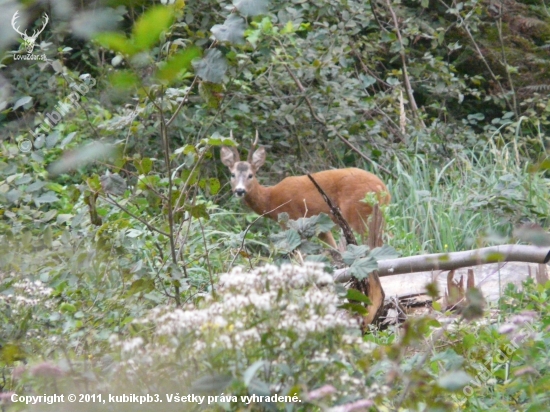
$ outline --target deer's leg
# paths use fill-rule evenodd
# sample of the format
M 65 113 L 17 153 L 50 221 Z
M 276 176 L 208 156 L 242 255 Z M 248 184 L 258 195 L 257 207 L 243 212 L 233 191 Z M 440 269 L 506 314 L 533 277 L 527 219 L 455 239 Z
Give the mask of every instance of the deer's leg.
M 332 234 L 329 230 L 328 232 L 324 232 L 319 234 L 319 239 L 324 242 L 331 246 L 332 248 L 337 249 L 337 246 Z

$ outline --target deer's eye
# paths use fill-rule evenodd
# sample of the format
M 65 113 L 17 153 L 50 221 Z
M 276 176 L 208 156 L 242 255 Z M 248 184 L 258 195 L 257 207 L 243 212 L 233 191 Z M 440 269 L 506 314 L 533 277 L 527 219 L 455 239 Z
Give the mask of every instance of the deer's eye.
M 235 177 L 235 173 L 231 173 L 231 177 L 234 178 Z
M 248 177 L 250 180 L 253 176 L 253 174 L 249 174 Z

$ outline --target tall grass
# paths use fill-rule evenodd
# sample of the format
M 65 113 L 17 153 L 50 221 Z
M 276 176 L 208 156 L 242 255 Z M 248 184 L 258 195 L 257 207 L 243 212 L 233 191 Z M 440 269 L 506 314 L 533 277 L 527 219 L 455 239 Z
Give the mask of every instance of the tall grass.
M 396 159 L 394 167 L 398 177 L 387 185 L 393 197 L 388 213 L 388 224 L 389 242 L 405 256 L 413 254 L 463 250 L 494 243 L 513 241 L 510 237 L 513 227 L 524 221 L 538 221 L 550 215 L 549 180 L 537 174 L 527 172 L 528 164 L 519 160 L 511 147 L 498 148 L 490 143 L 480 149 L 458 152 L 455 158 L 438 166 L 432 164 L 421 154 Z

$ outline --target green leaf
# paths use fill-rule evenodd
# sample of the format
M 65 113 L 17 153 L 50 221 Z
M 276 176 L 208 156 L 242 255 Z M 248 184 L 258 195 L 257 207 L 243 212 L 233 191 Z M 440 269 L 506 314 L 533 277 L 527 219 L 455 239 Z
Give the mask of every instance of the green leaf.
M 463 345 L 466 349 L 470 349 L 476 345 L 477 339 L 475 335 L 473 334 L 468 334 L 463 337 Z
M 21 177 L 17 178 L 14 182 L 15 185 L 22 185 L 30 183 L 33 180 L 31 175 L 22 175 Z
M 462 311 L 462 315 L 466 320 L 470 320 L 483 316 L 483 311 L 484 304 L 485 302 L 482 293 L 479 289 L 475 288 L 469 288 L 466 292 L 466 305 Z
M 44 245 L 48 248 L 51 248 L 52 246 L 53 236 L 52 229 L 50 225 L 48 225 L 43 229 L 42 233 Z
M 192 217 L 197 218 L 203 218 L 207 220 L 211 217 L 209 215 L 207 212 L 206 208 L 206 204 L 201 204 L 197 205 L 186 205 L 184 209 L 190 213 Z
M 195 46 L 191 46 L 169 57 L 166 62 L 156 74 L 156 79 L 170 83 L 175 82 L 182 71 L 189 71 L 192 67 L 192 61 L 201 56 L 201 49 Z
M 54 218 L 57 215 L 58 211 L 54 209 L 51 209 L 43 215 L 43 216 L 39 221 L 44 223 L 48 222 Z
M 42 181 L 36 181 L 26 187 L 25 192 L 27 193 L 31 193 L 39 190 L 43 188 L 46 184 L 46 182 Z
M 13 110 L 15 110 L 22 106 L 23 106 L 32 101 L 32 97 L 30 96 L 25 96 L 23 97 L 22 97 L 16 101 L 13 107 Z
M 219 191 L 221 186 L 219 180 L 216 178 L 209 178 L 208 181 L 208 185 L 209 191 L 211 195 L 216 195 Z
M 289 253 L 291 252 L 301 245 L 301 239 L 298 233 L 294 229 L 290 229 L 278 234 L 276 234 L 271 236 L 271 238 L 275 243 L 275 247 L 280 250 L 284 253 Z
M 22 193 L 18 190 L 17 189 L 13 189 L 6 193 L 6 197 L 9 202 L 14 203 L 18 202 L 18 201 L 20 198 Z
M 137 51 L 131 41 L 123 34 L 115 32 L 103 32 L 105 33 L 100 33 L 94 36 L 94 40 L 98 42 L 101 46 L 110 50 L 120 53 L 124 55 L 134 55 Z
M 212 49 L 207 51 L 202 59 L 193 61 L 193 65 L 195 69 L 196 74 L 204 80 L 213 83 L 222 83 L 223 78 L 228 66 L 227 61 L 219 49 Z
M 61 312 L 66 313 L 75 313 L 76 311 L 76 307 L 73 305 L 65 302 L 61 304 L 59 308 Z
M 380 260 L 393 259 L 399 257 L 399 253 L 392 247 L 386 244 L 382 245 L 384 246 L 378 247 L 376 248 L 371 251 L 369 255 L 378 261 Z
M 550 157 L 547 157 L 535 164 L 529 164 L 528 169 L 529 173 L 543 172 L 544 171 L 550 170 Z
M 153 291 L 155 287 L 153 279 L 139 279 L 135 281 L 134 281 L 126 293 L 126 296 L 131 296 L 138 293 L 143 292 L 148 292 Z
M 223 24 L 219 24 L 215 25 L 210 29 L 216 39 L 221 42 L 228 42 L 234 44 L 240 44 L 244 43 L 244 34 L 246 26 L 243 18 L 235 14 L 231 14 L 225 21 Z
M 111 173 L 101 176 L 100 179 L 101 185 L 104 192 L 118 196 L 122 196 L 125 192 L 128 186 L 126 180 L 117 173 Z
M 135 88 L 139 86 L 140 80 L 136 73 L 129 70 L 119 70 L 111 74 L 110 74 L 108 79 L 110 84 L 115 88 L 122 90 L 126 90 Z
M 133 27 L 133 38 L 135 47 L 139 50 L 146 50 L 150 48 L 159 41 L 160 35 L 170 27 L 174 19 L 174 12 L 172 8 L 164 6 L 157 6 L 149 9 L 143 14 L 140 17 Z
M 66 187 L 54 182 L 48 182 L 46 186 L 47 188 L 48 189 L 60 194 L 62 194 L 66 193 Z
M 244 16 L 255 16 L 268 13 L 269 0 L 233 0 L 233 4 L 238 11 Z
M 267 396 L 271 395 L 271 393 L 270 386 L 265 382 L 259 379 L 253 379 L 248 386 L 249 393 L 251 394 L 255 394 L 259 396 Z
M 317 216 L 313 216 L 308 218 L 301 218 L 294 220 L 288 220 L 288 226 L 293 229 L 306 238 L 310 238 L 316 235 L 316 229 L 315 225 L 318 217 Z
M 325 267 L 325 270 L 329 271 L 331 262 L 330 259 L 325 255 L 321 254 L 319 255 L 307 255 L 305 259 L 305 261 L 314 262 L 324 263 L 327 267 Z
M 369 298 L 361 292 L 355 289 L 351 288 L 350 287 L 347 291 L 346 296 L 347 299 L 367 304 L 371 303 Z
M 344 309 L 363 316 L 367 315 L 368 313 L 367 309 L 362 305 L 358 303 L 349 303 L 349 302 L 339 306 L 339 308 Z
M 145 158 L 141 159 L 134 159 L 134 165 L 140 174 L 146 175 L 147 174 L 152 170 L 152 166 L 153 162 L 150 158 Z
M 13 364 L 13 362 L 23 360 L 27 357 L 23 349 L 19 345 L 15 344 L 8 344 L 0 346 L 0 361 L 9 365 Z
M 233 378 L 229 375 L 206 375 L 194 381 L 189 389 L 189 393 L 204 394 L 219 393 L 223 392 L 228 385 L 232 382 Z
M 332 229 L 335 225 L 331 218 L 326 214 L 322 213 L 318 215 L 318 216 L 315 223 L 316 233 L 316 234 L 328 232 Z
M 185 169 L 183 170 L 182 171 L 181 176 L 182 180 L 188 184 L 190 186 L 195 184 L 198 180 L 198 173 L 196 169 L 193 173 L 191 170 Z
M 206 81 L 204 81 L 199 84 L 199 94 L 209 107 L 214 109 L 218 108 L 222 100 L 223 96 L 224 88 L 223 84 L 219 84 L 213 83 Z
M 34 200 L 39 204 L 42 203 L 53 203 L 59 201 L 59 199 L 56 194 L 52 191 L 50 191 L 45 193 Z
M 244 382 L 245 386 L 248 386 L 258 370 L 266 363 L 264 360 L 258 360 L 248 367 L 246 371 L 244 372 L 243 377 Z
M 366 245 L 348 245 L 345 252 L 341 255 L 343 260 L 346 265 L 352 265 L 354 261 L 365 256 L 368 253 L 369 249 Z
M 48 172 L 53 175 L 57 175 L 63 173 L 82 167 L 89 163 L 103 158 L 116 152 L 116 147 L 112 145 L 97 141 L 91 143 L 69 152 L 65 152 L 61 158 L 53 163 L 48 169 Z
M 471 376 L 462 370 L 454 371 L 441 376 L 438 381 L 438 385 L 442 388 L 451 391 L 457 391 L 461 389 L 465 386 L 472 380 Z
M 359 280 L 362 280 L 368 277 L 369 274 L 378 268 L 378 264 L 373 258 L 369 256 L 369 257 L 359 259 L 354 261 L 350 268 L 350 272 L 352 276 Z

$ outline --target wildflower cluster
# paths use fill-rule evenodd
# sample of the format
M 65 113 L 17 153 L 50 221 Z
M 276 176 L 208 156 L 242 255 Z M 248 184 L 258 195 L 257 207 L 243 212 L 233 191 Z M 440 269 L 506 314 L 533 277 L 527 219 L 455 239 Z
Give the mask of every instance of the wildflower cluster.
M 3 277 L 0 273 L 0 286 L 3 290 L 0 294 L 0 320 L 4 326 L 0 332 L 0 340 L 3 338 L 9 341 L 15 336 L 24 333 L 26 338 L 37 338 L 43 335 L 42 325 L 48 312 L 43 309 L 53 310 L 54 304 L 50 298 L 52 292 L 51 288 L 44 286 L 42 282 L 38 280 L 34 281 L 23 279 L 16 281 L 12 278 L 8 276 Z M 25 325 L 25 330 L 21 327 Z
M 10 285 L 13 291 L 12 293 L 0 294 L 0 306 L 4 305 L 9 306 L 13 314 L 19 314 L 22 310 L 42 304 L 48 305 L 48 301 L 47 298 L 52 294 L 52 289 L 44 286 L 40 280 L 32 281 L 25 279 L 21 280 Z
M 362 341 L 357 320 L 337 308 L 342 302 L 335 291 L 332 277 L 324 272 L 321 265 L 309 263 L 304 266 L 266 266 L 247 273 L 241 267 L 221 276 L 215 294 L 204 299 L 199 307 L 189 306 L 183 309 L 155 308 L 143 319 L 136 322 L 144 327 L 154 327 L 153 339 L 145 340 L 138 336 L 122 342 L 114 338 L 110 342 L 120 350 L 122 360 L 120 367 L 131 375 L 138 376 L 139 370 L 162 364 L 178 369 L 178 381 L 193 382 L 205 374 L 231 375 L 233 379 L 233 392 L 246 391 L 251 381 L 249 373 L 253 363 L 264 362 L 263 367 L 255 369 L 255 377 L 265 383 L 271 394 L 289 395 L 291 387 L 298 386 L 311 391 L 327 380 L 336 388 L 331 396 L 332 401 L 344 397 L 357 401 L 377 395 L 378 390 L 371 391 L 364 377 L 365 371 L 355 366 L 358 359 L 372 354 L 373 345 Z

